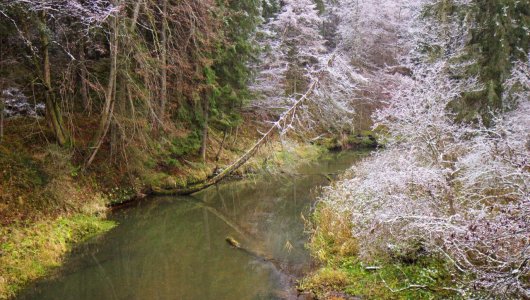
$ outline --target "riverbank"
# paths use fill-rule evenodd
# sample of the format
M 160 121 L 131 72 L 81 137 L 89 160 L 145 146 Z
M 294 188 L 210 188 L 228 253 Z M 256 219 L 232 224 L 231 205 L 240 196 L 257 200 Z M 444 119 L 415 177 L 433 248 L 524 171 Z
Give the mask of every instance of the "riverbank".
M 319 264 L 318 268 L 299 282 L 299 290 L 310 295 L 315 299 L 444 299 L 459 299 L 458 294 L 446 287 L 454 286 L 453 267 L 439 258 L 432 256 L 424 256 L 420 254 L 416 257 L 380 257 L 376 260 L 362 260 L 359 255 L 360 242 L 352 237 L 352 224 L 347 213 L 341 213 L 321 202 L 313 214 L 312 220 L 313 230 L 311 239 L 308 245 L 313 256 Z
M 231 134 L 214 131 L 210 133 L 210 145 L 205 162 L 189 151 L 194 149 L 186 138 L 171 142 L 162 139 L 144 153 L 138 153 L 126 168 L 106 159 L 97 160 L 89 170 L 79 168 L 79 155 L 74 148 L 67 149 L 48 144 L 45 136 L 34 132 L 33 119 L 14 119 L 8 128 L 17 128 L 17 132 L 7 130 L 5 141 L 0 147 L 0 166 L 3 171 L 0 175 L 0 220 L 2 237 L 0 241 L 0 299 L 10 298 L 27 283 L 47 274 L 61 263 L 62 257 L 77 243 L 112 228 L 113 224 L 106 222 L 105 217 L 109 207 L 118 207 L 125 202 L 146 196 L 154 187 L 169 188 L 185 187 L 204 180 L 241 155 L 259 136 L 260 125 L 249 116 L 246 125 Z M 305 143 L 300 139 L 290 137 L 282 141 L 277 141 L 267 144 L 261 151 L 233 175 L 237 177 L 262 171 L 273 172 L 288 172 L 301 163 L 314 160 L 327 151 L 324 142 L 333 141 L 333 149 L 337 148 L 338 140 L 331 137 L 316 144 Z M 174 156 L 175 152 L 183 155 Z

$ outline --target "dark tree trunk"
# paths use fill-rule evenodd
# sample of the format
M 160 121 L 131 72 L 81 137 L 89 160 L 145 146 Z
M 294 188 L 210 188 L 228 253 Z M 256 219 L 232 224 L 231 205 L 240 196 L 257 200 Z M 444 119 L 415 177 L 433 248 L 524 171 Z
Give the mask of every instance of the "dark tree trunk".
M 4 101 L 2 93 L 3 93 L 3 90 L 0 86 L 0 144 L 2 144 L 4 133 Z
M 89 96 L 88 83 L 88 73 L 86 67 L 86 63 L 85 46 L 84 41 L 79 48 L 80 71 L 80 92 L 83 105 L 83 109 L 90 114 L 91 112 L 91 104 Z

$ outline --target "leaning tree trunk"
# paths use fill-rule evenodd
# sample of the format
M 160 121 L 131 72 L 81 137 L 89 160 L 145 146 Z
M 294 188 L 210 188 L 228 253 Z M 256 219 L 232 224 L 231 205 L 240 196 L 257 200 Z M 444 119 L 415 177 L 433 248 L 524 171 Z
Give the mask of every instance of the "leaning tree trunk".
M 46 13 L 44 10 L 41 14 L 40 34 L 42 46 L 42 60 L 43 65 L 42 78 L 46 91 L 45 97 L 46 115 L 47 120 L 50 127 L 51 128 L 58 143 L 62 146 L 66 145 L 69 141 L 68 133 L 64 126 L 60 106 L 56 99 L 51 82 L 51 69 L 49 51 L 49 43 L 48 30 L 46 24 Z
M 315 81 L 311 83 L 307 92 L 290 107 L 273 125 L 245 154 L 240 157 L 233 163 L 216 176 L 201 183 L 187 188 L 177 189 L 163 189 L 156 187 L 152 187 L 152 193 L 164 195 L 189 195 L 207 188 L 218 183 L 234 172 L 256 154 L 263 144 L 267 142 L 281 126 L 281 124 L 286 122 L 290 118 L 294 117 L 298 108 L 304 103 L 313 92 L 318 82 L 319 81 Z
M 85 165 L 85 168 L 89 167 L 95 158 L 109 130 L 113 116 L 116 96 L 117 67 L 118 53 L 118 17 L 116 14 L 111 21 L 110 28 L 111 32 L 110 45 L 110 67 L 108 83 L 105 98 L 105 102 L 100 121 L 99 127 L 94 139 L 94 145 L 93 150 Z

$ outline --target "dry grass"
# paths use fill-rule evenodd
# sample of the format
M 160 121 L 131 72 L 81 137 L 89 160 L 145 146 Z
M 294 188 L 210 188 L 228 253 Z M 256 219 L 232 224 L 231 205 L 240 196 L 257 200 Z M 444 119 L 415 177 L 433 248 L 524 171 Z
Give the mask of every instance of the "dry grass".
M 356 256 L 358 252 L 358 246 L 357 242 L 352 236 L 352 225 L 347 214 L 338 212 L 334 210 L 322 203 L 321 202 L 313 217 L 313 221 L 314 229 L 309 246 L 316 258 L 323 262 L 329 261 L 336 257 L 341 257 Z

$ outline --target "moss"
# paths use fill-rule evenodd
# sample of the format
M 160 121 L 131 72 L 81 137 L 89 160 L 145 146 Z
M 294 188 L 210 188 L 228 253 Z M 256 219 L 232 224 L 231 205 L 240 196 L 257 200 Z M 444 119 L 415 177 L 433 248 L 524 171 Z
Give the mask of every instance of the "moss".
M 313 161 L 317 159 L 323 155 L 323 154 L 328 150 L 324 148 L 319 146 L 307 144 L 300 144 L 302 145 L 298 145 L 295 149 L 295 152 L 298 157 L 298 158 L 302 158 L 306 160 L 307 161 Z
M 101 217 L 79 214 L 71 216 L 41 221 L 31 224 L 15 224 L 11 226 L 0 228 L 0 280 L 0 299 L 11 297 L 26 284 L 30 281 L 43 276 L 59 265 L 64 255 L 75 244 L 86 240 L 96 235 L 109 230 L 116 225 L 112 222 L 103 220 Z
M 192 172 L 189 173 L 186 178 L 186 182 L 189 184 L 193 184 L 201 182 L 206 180 L 210 174 L 206 171 L 208 170 L 201 169 L 197 169 Z
M 342 147 L 342 146 L 338 138 L 336 137 L 333 137 L 329 138 L 325 138 L 323 139 L 318 143 L 327 149 L 332 150 L 341 149 Z
M 164 174 L 155 172 L 147 172 L 140 174 L 142 175 L 141 179 L 146 185 L 151 186 L 160 186 L 162 181 L 164 177 Z
M 185 137 L 180 138 L 178 137 L 173 139 L 171 143 L 170 150 L 171 155 L 175 157 L 181 157 L 190 154 L 198 152 L 201 146 L 201 139 L 200 134 L 196 132 L 193 132 Z
M 299 143 L 294 141 L 285 142 L 282 144 L 279 143 L 272 145 L 273 149 L 265 152 L 273 154 L 269 154 L 264 153 L 258 158 L 262 159 L 261 165 L 255 165 L 256 160 L 251 160 L 248 168 L 251 168 L 255 170 L 263 169 L 269 172 L 275 173 L 278 172 L 288 172 L 293 171 L 302 164 L 311 162 L 319 158 L 328 150 L 320 145 Z
M 303 280 L 300 284 L 300 289 L 305 290 L 310 290 L 314 292 L 318 295 L 322 295 L 325 291 L 330 290 L 341 290 L 345 289 L 348 285 L 350 281 L 348 274 L 344 270 L 337 268 L 327 267 L 323 267 L 315 272 L 309 277 Z

